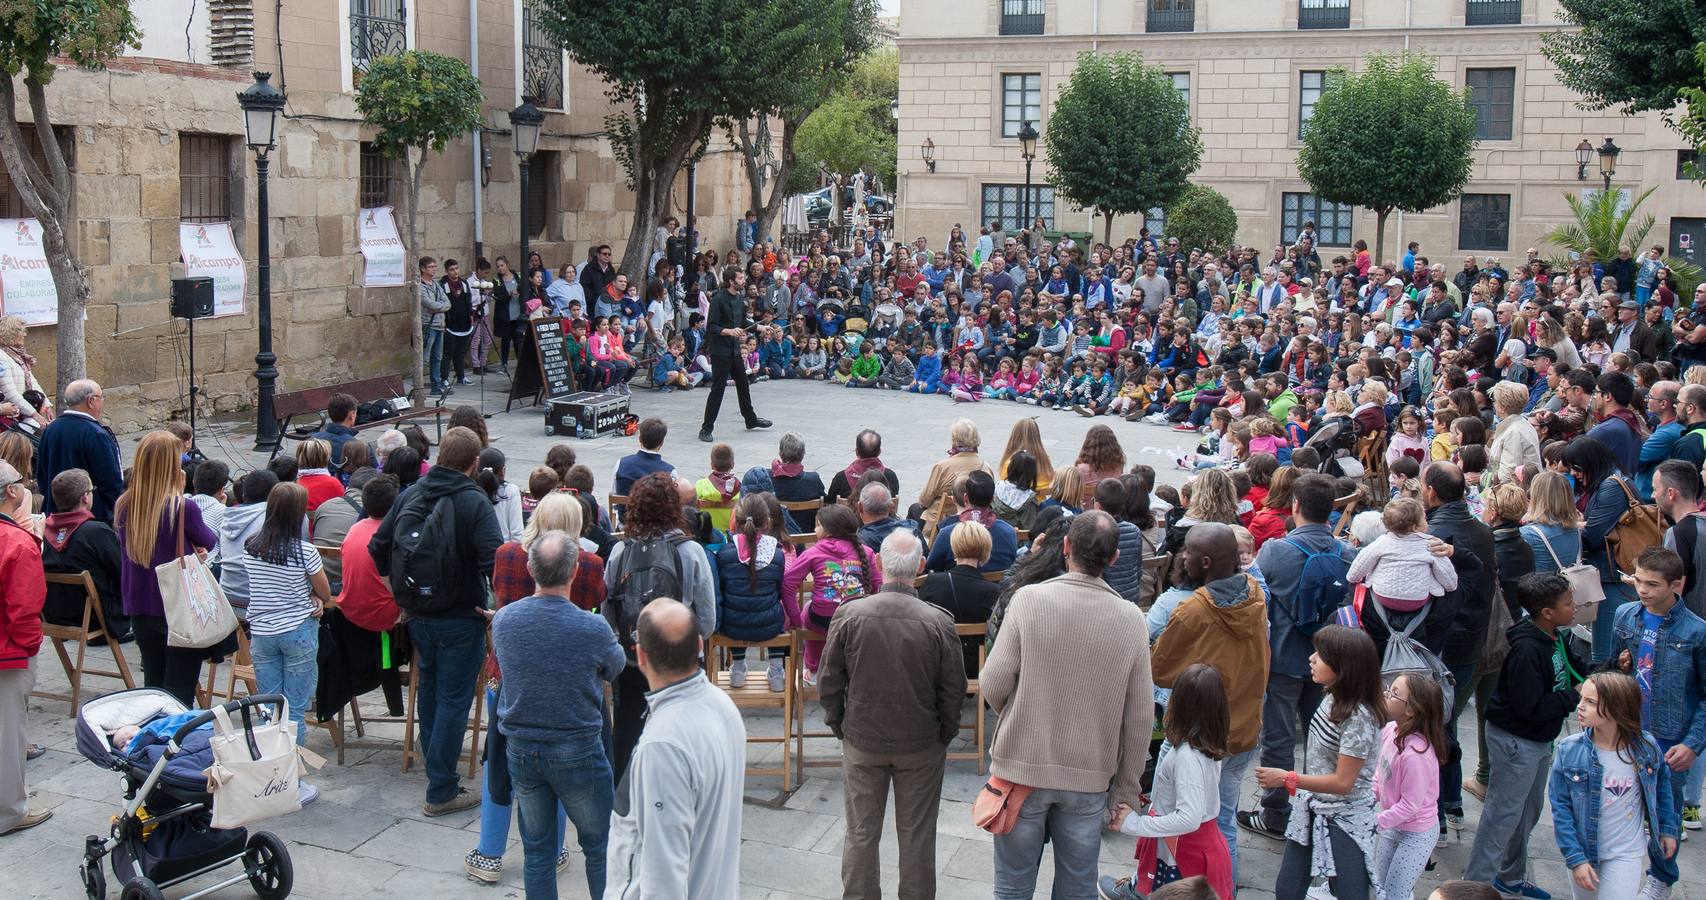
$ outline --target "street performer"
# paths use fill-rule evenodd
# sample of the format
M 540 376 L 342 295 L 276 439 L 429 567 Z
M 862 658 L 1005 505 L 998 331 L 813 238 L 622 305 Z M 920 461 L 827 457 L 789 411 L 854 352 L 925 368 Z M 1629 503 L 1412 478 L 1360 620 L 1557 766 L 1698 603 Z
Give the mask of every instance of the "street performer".
M 747 332 L 754 329 L 761 332 L 761 339 L 769 339 L 766 333 L 774 329 L 756 327 L 749 316 L 745 295 L 746 274 L 737 266 L 728 266 L 723 270 L 721 287 L 710 300 L 706 328 L 705 351 L 711 362 L 710 389 L 699 439 L 705 442 L 714 442 L 713 429 L 719 413 L 727 380 L 734 379 L 740 409 L 747 429 L 769 428 L 772 423 L 756 414 L 751 403 L 749 381 L 741 360 L 742 341 Z

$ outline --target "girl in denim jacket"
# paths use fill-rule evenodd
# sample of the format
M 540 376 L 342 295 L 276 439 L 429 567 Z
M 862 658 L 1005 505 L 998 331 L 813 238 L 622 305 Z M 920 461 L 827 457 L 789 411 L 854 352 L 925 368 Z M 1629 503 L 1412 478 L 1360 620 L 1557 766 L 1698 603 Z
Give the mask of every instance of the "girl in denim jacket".
M 1571 875 L 1574 898 L 1664 897 L 1670 886 L 1646 873 L 1650 868 L 1673 871 L 1681 824 L 1670 786 L 1672 775 L 1652 737 L 1641 731 L 1642 694 L 1634 677 L 1614 672 L 1592 674 L 1581 687 L 1577 716 L 1584 730 L 1559 742 L 1549 780 L 1549 799 L 1553 811 L 1555 839 Z

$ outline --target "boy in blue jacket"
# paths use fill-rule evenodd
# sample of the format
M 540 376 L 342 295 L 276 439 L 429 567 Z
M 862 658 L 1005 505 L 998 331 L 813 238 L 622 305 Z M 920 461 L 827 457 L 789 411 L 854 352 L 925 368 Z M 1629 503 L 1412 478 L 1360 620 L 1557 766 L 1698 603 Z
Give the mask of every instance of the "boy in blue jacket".
M 924 351 L 917 361 L 912 381 L 907 384 L 904 389 L 909 392 L 922 394 L 945 393 L 941 385 L 942 363 L 937 344 L 931 340 L 925 340 Z

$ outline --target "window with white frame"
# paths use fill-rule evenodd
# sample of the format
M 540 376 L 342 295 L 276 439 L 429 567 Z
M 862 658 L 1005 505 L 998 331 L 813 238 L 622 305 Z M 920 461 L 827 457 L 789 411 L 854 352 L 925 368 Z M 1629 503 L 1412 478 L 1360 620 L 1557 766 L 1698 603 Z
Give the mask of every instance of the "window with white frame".
M 1325 89 L 1326 72 L 1318 70 L 1300 71 L 1297 137 L 1302 140 L 1304 127 L 1312 115 L 1314 107 Z
M 1024 122 L 1030 122 L 1032 127 L 1040 130 L 1041 120 L 1041 74 L 1003 74 L 1002 79 L 1002 136 L 1008 138 L 1017 137 L 1023 128 Z
M 1169 72 L 1168 75 L 1176 92 L 1184 99 L 1188 108 L 1190 102 L 1191 86 L 1191 74 L 1187 72 Z

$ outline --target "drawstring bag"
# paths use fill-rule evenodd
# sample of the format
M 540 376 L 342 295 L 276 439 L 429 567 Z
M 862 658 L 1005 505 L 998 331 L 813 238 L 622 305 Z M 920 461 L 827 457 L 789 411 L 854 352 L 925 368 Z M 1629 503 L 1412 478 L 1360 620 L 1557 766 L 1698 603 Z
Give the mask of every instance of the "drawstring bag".
M 1420 626 L 1431 609 L 1431 599 L 1413 617 L 1402 630 L 1392 628 L 1381 603 L 1366 604 L 1387 629 L 1389 634 L 1381 669 L 1382 680 L 1388 687 L 1401 675 L 1416 674 L 1436 682 L 1442 689 L 1445 709 L 1452 708 L 1455 690 L 1455 678 L 1439 657 L 1411 636 Z

